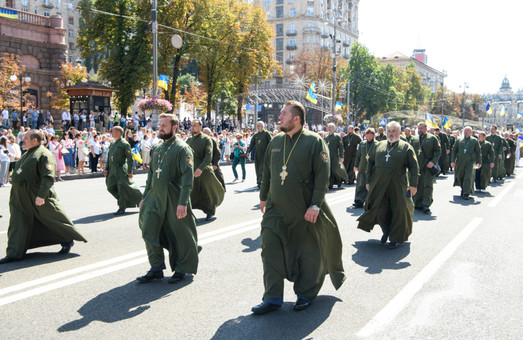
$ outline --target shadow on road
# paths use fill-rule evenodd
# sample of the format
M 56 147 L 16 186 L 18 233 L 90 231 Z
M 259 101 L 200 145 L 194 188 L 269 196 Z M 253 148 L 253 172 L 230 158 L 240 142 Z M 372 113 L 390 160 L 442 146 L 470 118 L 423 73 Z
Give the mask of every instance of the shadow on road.
M 114 288 L 97 296 L 82 306 L 78 311 L 82 318 L 70 322 L 58 328 L 58 332 L 66 332 L 75 331 L 87 326 L 94 321 L 98 321 L 106 323 L 113 323 L 132 318 L 139 315 L 149 309 L 151 302 L 167 297 L 171 293 L 192 283 L 192 277 L 188 275 L 187 279 L 177 284 L 167 284 L 166 280 L 156 282 L 147 284 L 139 284 L 135 281 L 130 282 L 123 286 Z
M 371 274 L 378 274 L 387 269 L 392 270 L 404 269 L 410 266 L 410 262 L 399 262 L 403 259 L 410 253 L 410 242 L 407 242 L 395 249 L 389 249 L 378 240 L 371 240 L 367 241 L 357 241 L 353 246 L 357 249 L 356 253 L 352 255 L 352 258 L 355 263 L 363 267 L 368 267 L 364 272 Z
M 437 216 L 435 215 L 430 214 L 426 214 L 420 211 L 416 210 L 415 209 L 413 220 L 414 222 L 421 221 L 433 221 L 437 219 Z
M 476 201 L 474 197 L 469 197 L 471 198 L 470 200 L 466 200 L 461 197 L 462 196 L 454 195 L 453 198 L 453 200 L 448 201 L 453 204 L 459 204 L 465 206 L 476 205 L 478 205 L 482 202 Z
M 242 190 L 234 190 L 234 193 L 238 193 L 255 192 L 260 190 L 256 187 L 251 187 L 253 188 L 249 188 Z
M 259 235 L 256 239 L 248 238 L 243 239 L 241 242 L 244 246 L 249 247 L 244 249 L 243 248 L 242 252 L 253 252 L 261 248 L 261 241 Z
M 363 214 L 364 210 L 364 208 L 355 208 L 351 206 L 346 208 L 346 212 L 350 214 L 354 217 L 358 217 Z
M 6 264 L 0 265 L 0 273 L 4 273 L 20 269 L 24 269 L 45 264 L 57 262 L 71 259 L 80 256 L 80 255 L 73 253 L 64 254 L 50 253 L 35 252 L 33 253 L 29 253 L 25 255 L 22 261 L 11 262 Z M 60 245 L 57 245 L 57 251 L 61 249 Z
M 243 339 L 286 339 L 288 340 L 305 338 L 322 324 L 329 316 L 335 303 L 342 300 L 331 296 L 319 296 L 308 310 L 300 312 L 292 311 L 293 303 L 284 303 L 281 310 L 275 311 L 265 315 L 247 315 L 229 320 L 222 324 L 211 339 L 213 340 L 238 338 Z
M 84 217 L 73 221 L 74 224 L 88 224 L 102 222 L 115 218 L 119 218 L 121 216 L 115 216 L 113 211 L 112 213 L 108 213 L 91 216 Z M 124 216 L 138 214 L 138 211 L 133 211 L 131 212 L 126 212 Z

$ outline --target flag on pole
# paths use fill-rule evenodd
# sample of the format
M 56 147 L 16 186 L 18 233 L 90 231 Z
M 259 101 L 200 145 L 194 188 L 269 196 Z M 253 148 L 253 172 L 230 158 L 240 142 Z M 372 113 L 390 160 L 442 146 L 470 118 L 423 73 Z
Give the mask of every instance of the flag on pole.
M 490 103 L 488 103 L 486 107 L 486 111 L 488 115 L 489 113 L 489 115 L 493 113 L 492 110 L 491 105 L 490 107 Z
M 308 91 L 306 98 L 308 100 L 314 104 L 318 103 L 317 102 L 317 94 L 314 93 L 315 89 L 315 85 L 313 81 Z
M 442 123 L 442 127 L 446 129 L 451 127 L 451 125 L 450 121 L 447 116 L 445 116 Z
M 136 147 L 132 149 L 132 158 L 136 161 L 141 164 L 143 163 L 143 161 L 140 154 L 139 150 Z
M 336 102 L 335 109 L 337 110 L 341 110 L 343 105 L 344 104 L 340 102 Z
M 500 117 L 505 115 L 506 113 L 505 106 L 502 106 L 500 112 Z
M 0 8 L 0 17 L 4 17 L 12 19 L 18 19 L 18 12 L 19 11 L 10 9 L 4 8 Z
M 159 80 L 157 86 L 165 90 L 166 91 L 168 90 L 169 78 L 167 75 L 159 75 Z
M 426 113 L 425 116 L 425 122 L 428 127 L 432 127 L 437 128 L 440 127 L 436 124 L 432 115 L 428 113 Z
M 518 118 L 523 118 L 523 113 L 522 113 L 518 111 L 517 114 L 517 118 L 520 119 Z

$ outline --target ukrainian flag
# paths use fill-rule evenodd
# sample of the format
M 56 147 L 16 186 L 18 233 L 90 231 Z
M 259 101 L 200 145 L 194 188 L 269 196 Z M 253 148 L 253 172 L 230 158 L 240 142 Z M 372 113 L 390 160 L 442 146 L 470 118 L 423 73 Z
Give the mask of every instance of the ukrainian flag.
M 432 115 L 428 113 L 426 113 L 425 116 L 425 122 L 428 127 L 438 128 L 439 126 L 436 124 Z
M 157 86 L 165 90 L 166 91 L 168 90 L 169 80 L 168 82 L 169 77 L 166 75 L 161 75 L 160 74 L 159 79 Z
M 518 119 L 523 117 L 523 113 L 522 113 L 518 111 L 517 113 L 517 117 Z
M 308 91 L 306 98 L 308 100 L 314 104 L 318 103 L 317 102 L 317 94 L 314 93 L 315 88 L 315 84 L 313 81 Z
M 335 109 L 337 110 L 341 110 L 343 105 L 344 104 L 340 102 L 336 102 Z
M 486 111 L 488 115 L 489 113 L 489 115 L 493 113 L 492 110 L 491 105 L 490 107 L 490 103 L 488 103 L 486 107 Z
M 451 127 L 451 125 L 450 121 L 447 116 L 445 116 L 442 123 L 442 127 L 446 129 Z
M 12 19 L 18 19 L 18 11 L 16 10 L 8 9 L 4 8 L 0 8 L 0 17 L 4 17 Z
M 143 163 L 143 161 L 140 154 L 139 150 L 136 147 L 132 149 L 132 158 L 136 161 L 141 164 Z

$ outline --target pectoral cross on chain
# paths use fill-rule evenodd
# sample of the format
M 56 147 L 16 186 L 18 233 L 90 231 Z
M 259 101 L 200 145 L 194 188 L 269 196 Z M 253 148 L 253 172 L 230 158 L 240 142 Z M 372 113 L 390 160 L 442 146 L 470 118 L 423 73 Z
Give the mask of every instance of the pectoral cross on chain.
M 464 152 L 465 153 L 467 153 L 467 149 L 465 147 Z
M 370 157 L 367 153 L 366 158 L 365 156 L 367 163 Z
M 287 170 L 286 172 L 287 167 L 285 165 L 283 166 L 282 167 L 282 172 L 280 174 L 281 179 L 282 179 L 281 185 L 283 185 L 286 178 L 288 174 Z
M 390 154 L 386 154 L 385 159 L 386 157 L 386 162 L 388 162 L 390 157 L 391 157 Z
M 159 168 L 155 171 L 157 173 L 157 177 L 159 180 L 160 177 L 160 173 L 161 175 L 162 170 L 163 169 Z

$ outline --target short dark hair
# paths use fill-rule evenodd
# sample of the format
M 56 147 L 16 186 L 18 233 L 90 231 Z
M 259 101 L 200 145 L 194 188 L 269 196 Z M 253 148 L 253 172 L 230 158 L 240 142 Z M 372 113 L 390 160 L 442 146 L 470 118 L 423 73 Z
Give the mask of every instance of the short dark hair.
M 44 140 L 44 136 L 42 132 L 42 131 L 36 129 L 32 129 L 27 133 L 29 133 L 29 137 L 31 140 L 35 139 L 40 143 Z
M 159 119 L 166 118 L 168 118 L 171 124 L 171 126 L 179 126 L 179 121 L 177 117 L 173 114 L 172 114 L 163 113 L 159 115 Z
M 120 133 L 123 137 L 124 131 L 124 129 L 120 126 L 115 126 L 111 129 L 121 132 Z
M 293 117 L 298 116 L 300 117 L 300 122 L 302 126 L 304 125 L 306 112 L 305 108 L 301 103 L 297 101 L 292 100 L 290 101 L 285 101 L 284 106 L 290 105 L 291 107 L 291 112 L 293 116 Z
M 194 125 L 196 123 L 200 125 L 201 127 L 202 125 L 202 123 L 200 119 L 194 119 L 191 121 L 191 125 Z

